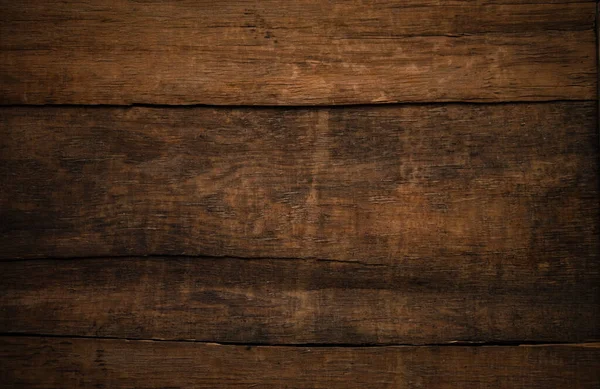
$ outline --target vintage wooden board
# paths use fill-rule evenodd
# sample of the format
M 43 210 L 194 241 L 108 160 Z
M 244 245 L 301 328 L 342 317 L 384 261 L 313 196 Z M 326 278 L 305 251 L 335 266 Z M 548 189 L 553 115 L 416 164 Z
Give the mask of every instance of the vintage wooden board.
M 513 1 L 354 1 L 332 2 L 319 0 L 246 2 L 192 1 L 157 1 L 91 0 L 75 2 L 37 0 L 25 2 L 0 1 L 0 104 L 129 104 L 134 103 L 248 105 L 299 105 L 450 101 L 522 101 L 572 99 L 577 100 L 596 99 L 596 72 L 595 3 L 591 1 L 576 2 L 550 1 L 517 2 Z
M 600 263 L 579 258 L 538 264 L 514 259 L 487 261 L 479 258 L 408 260 L 398 266 L 380 266 L 322 261 L 213 259 L 168 257 L 164 258 L 123 258 L 0 262 L 0 333 L 18 333 L 152 339 L 189 339 L 207 341 L 262 344 L 426 344 L 462 341 L 479 342 L 517 342 L 521 341 L 578 342 L 600 339 L 600 316 L 599 307 Z
M 458 264 L 471 258 L 500 265 L 507 260 L 544 267 L 560 262 L 576 266 L 598 259 L 599 244 L 597 103 L 593 102 L 534 104 L 389 106 L 310 109 L 182 108 L 2 108 L 0 148 L 1 258 L 148 255 L 190 255 L 326 259 L 391 264 L 408 260 L 437 261 Z
M 215 345 L 211 344 L 56 338 L 0 337 L 0 377 L 7 388 L 88 388 L 111 387 L 162 388 L 230 388 L 249 387 L 272 388 L 362 388 L 366 387 L 389 388 L 479 388 L 483 387 L 504 388 L 567 388 L 571 389 L 596 388 L 600 380 L 600 349 L 597 344 L 576 345 L 500 347 L 397 347 L 375 348 L 256 347 Z
M 34 0 L 23 2 L 0 0 L 0 388 L 242 388 L 600 388 L 600 313 L 600 146 L 598 128 L 598 2 L 593 0 L 414 0 L 282 1 Z

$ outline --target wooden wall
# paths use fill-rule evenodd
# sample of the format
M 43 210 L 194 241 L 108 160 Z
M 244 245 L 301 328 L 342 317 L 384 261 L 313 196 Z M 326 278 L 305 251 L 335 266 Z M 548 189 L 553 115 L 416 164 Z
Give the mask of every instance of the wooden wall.
M 600 384 L 600 149 L 598 126 L 598 3 L 591 0 L 346 0 L 252 1 L 156 0 L 0 1 L 0 387 L 17 388 L 598 388 Z

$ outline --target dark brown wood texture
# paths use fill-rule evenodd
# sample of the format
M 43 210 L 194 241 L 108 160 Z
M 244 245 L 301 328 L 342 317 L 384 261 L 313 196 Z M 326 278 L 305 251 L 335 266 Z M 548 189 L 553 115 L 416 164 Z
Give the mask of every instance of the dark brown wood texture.
M 593 0 L 416 0 L 278 1 L 152 0 L 0 1 L 0 208 L 0 387 L 5 388 L 240 388 L 600 388 L 600 313 L 600 145 L 598 131 L 598 3 Z
M 204 341 L 264 344 L 416 344 L 457 342 L 584 341 L 600 339 L 599 288 L 599 263 L 581 258 L 538 264 L 515 259 L 489 261 L 471 257 L 451 261 L 439 258 L 424 260 L 406 260 L 395 266 L 380 266 L 322 261 L 213 259 L 203 258 L 143 258 L 56 260 L 1 262 L 0 306 L 4 310 L 0 322 L 0 332 L 149 339 L 190 339 Z
M 283 1 L 158 1 L 92 0 L 73 2 L 31 0 L 26 2 L 3 0 L 0 4 L 0 102 L 32 104 L 124 104 L 137 103 L 192 104 L 301 105 L 422 101 L 518 101 L 596 98 L 595 5 L 593 1 L 441 1 L 425 0 L 393 1 L 325 1 L 321 0 Z
M 170 388 L 190 387 L 197 388 L 320 388 L 324 389 L 381 388 L 514 388 L 595 389 L 599 380 L 598 363 L 600 349 L 597 344 L 579 345 L 500 347 L 396 347 L 372 348 L 259 347 L 231 346 L 191 343 L 151 342 L 132 342 L 118 340 L 20 338 L 0 338 L 0 377 L 10 384 L 5 388 L 51 388 L 62 387 L 95 388 L 101 387 Z
M 321 258 L 370 263 L 401 263 L 408 259 L 459 264 L 472 257 L 501 266 L 504 261 L 517 261 L 534 266 L 551 266 L 559 261 L 577 267 L 597 258 L 599 249 L 598 170 L 598 144 L 596 103 L 574 103 L 368 107 L 308 109 L 120 108 L 5 108 L 3 112 L 0 165 L 2 213 L 2 257 L 69 257 L 172 254 L 253 257 Z

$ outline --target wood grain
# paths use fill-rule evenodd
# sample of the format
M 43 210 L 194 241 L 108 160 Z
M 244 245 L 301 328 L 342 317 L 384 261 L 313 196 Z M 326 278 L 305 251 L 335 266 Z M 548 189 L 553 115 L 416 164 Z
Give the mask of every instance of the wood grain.
M 339 1 L 308 0 L 289 2 L 267 0 L 258 2 L 234 1 L 60 1 L 35 0 L 26 2 L 0 1 L 0 104 L 129 104 L 134 103 L 248 105 L 299 105 L 450 101 L 523 101 L 569 99 L 596 100 L 595 7 L 594 1 L 435 1 L 431 0 L 389 1 Z
M 171 258 L 142 258 L 16 261 L 0 263 L 0 333 L 17 333 L 89 336 L 147 339 L 189 339 L 205 341 L 264 344 L 425 344 L 460 341 L 479 342 L 511 342 L 524 341 L 547 342 L 579 342 L 600 339 L 600 264 L 596 261 L 577 260 L 535 264 L 512 259 L 486 261 L 479 258 L 466 258 L 450 262 L 440 259 L 408 260 L 398 266 L 368 266 L 360 264 L 320 261 Z
M 0 342 L 0 375 L 6 388 L 105 388 L 230 388 L 249 387 L 272 388 L 406 388 L 541 388 L 572 389 L 597 388 L 600 381 L 600 349 L 597 344 L 575 345 L 500 347 L 399 347 L 374 348 L 252 347 L 169 342 L 148 342 L 115 340 L 19 338 L 1 337 Z
M 18 107 L 2 109 L 0 149 L 0 234 L 1 258 L 179 255 L 333 259 L 369 263 L 400 263 L 409 259 L 455 263 L 472 258 L 499 263 L 516 260 L 531 264 L 580 263 L 598 259 L 599 243 L 597 108 L 595 102 L 538 104 L 394 106 L 310 109 L 192 108 L 53 108 Z

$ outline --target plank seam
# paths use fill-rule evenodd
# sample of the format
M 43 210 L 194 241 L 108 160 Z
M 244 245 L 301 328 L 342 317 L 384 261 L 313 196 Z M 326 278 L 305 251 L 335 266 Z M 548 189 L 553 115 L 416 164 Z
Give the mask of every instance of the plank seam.
M 525 340 L 507 341 L 468 341 L 460 340 L 443 343 L 296 343 L 242 342 L 213 341 L 205 340 L 183 339 L 139 338 L 125 337 L 73 335 L 15 332 L 16 333 L 7 332 L 1 332 L 0 337 L 4 338 L 11 337 L 45 338 L 64 339 L 114 340 L 141 342 L 182 343 L 193 343 L 209 345 L 253 347 L 300 347 L 323 348 L 358 348 L 415 347 L 520 347 L 543 346 L 581 346 L 583 345 L 600 347 L 600 340 L 591 339 L 578 342 L 548 341 L 529 341 Z
M 327 259 L 312 257 L 245 257 L 226 255 L 221 256 L 217 255 L 210 256 L 206 255 L 188 255 L 166 254 L 152 254 L 148 255 L 122 255 L 100 256 L 64 257 L 49 257 L 27 258 L 8 258 L 0 259 L 0 262 L 8 263 L 13 262 L 38 261 L 77 261 L 107 259 L 128 259 L 132 260 L 161 259 L 167 259 L 171 258 L 185 260 L 221 260 L 262 261 L 298 261 L 312 263 L 337 263 L 351 265 L 360 265 L 368 267 L 390 267 L 390 265 L 381 263 L 372 263 L 356 260 L 345 260 Z
M 436 106 L 461 105 L 470 106 L 493 105 L 518 105 L 574 103 L 583 103 L 598 102 L 599 98 L 594 99 L 564 99 L 542 100 L 494 101 L 449 101 L 441 100 L 428 102 L 428 101 L 419 102 L 415 101 L 375 103 L 348 103 L 340 104 L 294 105 L 235 105 L 213 104 L 164 104 L 142 103 L 118 104 L 5 104 L 0 104 L 0 109 L 13 108 L 38 108 L 42 109 L 59 108 L 94 108 L 103 109 L 112 108 L 116 109 L 139 108 L 146 108 L 167 109 L 176 108 L 189 109 L 202 108 L 225 109 L 295 109 L 299 110 L 316 109 L 342 109 L 350 107 L 359 108 L 367 108 L 397 106 Z

